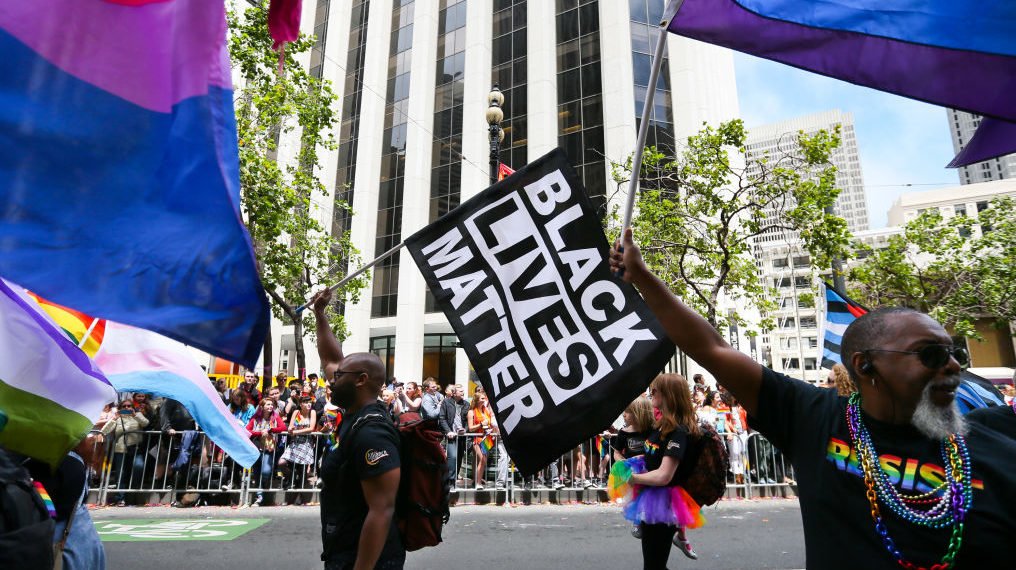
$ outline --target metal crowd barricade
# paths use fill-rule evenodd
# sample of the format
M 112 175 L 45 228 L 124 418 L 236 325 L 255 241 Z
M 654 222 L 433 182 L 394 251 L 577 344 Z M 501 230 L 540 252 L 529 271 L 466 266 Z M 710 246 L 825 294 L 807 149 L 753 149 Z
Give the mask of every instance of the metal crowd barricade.
M 241 493 L 244 470 L 214 445 L 204 432 L 197 431 L 169 433 L 158 431 L 142 431 L 119 434 L 115 439 L 107 437 L 105 443 L 106 451 L 99 478 L 97 502 L 104 505 L 116 496 L 125 501 L 130 496 L 135 501 L 151 502 L 154 494 L 155 502 L 175 502 L 183 493 L 222 493 L 233 495 Z M 138 441 L 126 447 L 123 452 L 116 452 L 117 441 Z
M 792 465 L 787 461 L 782 452 L 759 433 L 753 432 L 748 436 L 745 448 L 745 455 L 747 462 L 745 477 L 746 492 L 748 497 L 787 496 L 792 487 L 796 487 L 796 478 L 794 474 Z
M 329 433 L 314 432 L 309 434 L 293 436 L 283 433 L 275 435 L 275 450 L 268 452 L 263 451 L 259 458 L 247 473 L 242 502 L 248 503 L 252 501 L 251 496 L 266 495 L 273 504 L 285 504 L 294 502 L 317 503 L 320 490 L 318 474 L 322 458 L 330 451 L 331 439 Z M 310 445 L 310 455 L 304 457 L 309 463 L 297 463 L 291 460 L 280 463 L 288 448 L 297 445 Z M 271 468 L 261 472 L 263 462 L 270 462 Z
M 487 453 L 478 444 L 484 435 L 479 433 L 467 433 L 445 441 L 446 447 L 453 444 L 459 445 L 458 464 L 454 478 L 455 503 L 474 503 L 502 502 L 510 504 L 518 500 L 525 502 L 559 501 L 563 502 L 605 500 L 606 480 L 613 460 L 610 445 L 611 435 L 605 434 L 589 439 L 551 463 L 531 478 L 523 478 L 514 465 L 500 441 L 500 436 L 492 436 L 494 443 Z M 481 465 L 483 470 L 477 478 Z
M 237 465 L 202 432 L 167 433 L 156 431 L 141 431 L 117 435 L 118 439 L 93 437 L 93 470 L 89 470 L 89 483 L 94 486 L 89 500 L 103 504 L 119 501 L 173 503 L 182 495 L 194 493 L 207 502 L 250 504 L 260 494 L 267 504 L 316 503 L 320 490 L 318 472 L 321 461 L 330 448 L 330 434 L 318 432 L 294 437 L 284 433 L 275 435 L 275 450 L 262 455 L 249 471 Z M 484 462 L 479 459 L 475 443 L 483 434 L 468 433 L 445 441 L 446 446 L 454 442 L 460 450 L 453 488 L 454 503 L 577 502 L 606 501 L 606 484 L 613 458 L 610 443 L 614 435 L 602 434 L 583 443 L 551 463 L 531 478 L 522 478 L 496 435 Z M 733 465 L 728 478 L 728 497 L 786 496 L 790 487 L 796 486 L 792 467 L 779 450 L 758 433 L 740 436 L 741 454 L 731 454 L 731 460 L 743 462 L 743 479 L 736 482 Z M 310 463 L 280 463 L 287 447 L 301 443 L 309 444 L 311 452 L 303 458 Z M 138 441 L 123 452 L 115 452 L 117 440 L 126 437 Z M 485 485 L 481 490 L 476 483 L 480 463 L 484 463 L 480 479 Z M 262 477 L 261 466 L 267 460 L 269 467 Z M 497 484 L 503 475 L 503 488 Z

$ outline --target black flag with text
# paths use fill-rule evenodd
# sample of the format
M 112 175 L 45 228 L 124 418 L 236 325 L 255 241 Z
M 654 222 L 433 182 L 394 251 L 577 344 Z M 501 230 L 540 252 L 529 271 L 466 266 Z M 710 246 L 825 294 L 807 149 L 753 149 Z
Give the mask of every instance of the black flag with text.
M 612 277 L 607 262 L 609 246 L 588 197 L 562 152 L 558 148 L 487 189 L 405 241 L 438 304 L 448 318 L 478 376 L 494 410 L 507 451 L 524 476 L 531 475 L 587 439 L 607 428 L 665 365 L 675 348 L 634 288 Z

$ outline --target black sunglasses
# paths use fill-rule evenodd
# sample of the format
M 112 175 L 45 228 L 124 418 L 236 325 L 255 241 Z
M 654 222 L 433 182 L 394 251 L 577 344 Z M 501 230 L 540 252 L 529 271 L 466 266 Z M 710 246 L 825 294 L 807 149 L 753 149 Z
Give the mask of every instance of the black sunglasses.
M 337 380 L 342 374 L 365 374 L 368 372 L 364 371 L 351 370 L 347 371 L 341 370 L 340 369 L 335 371 L 333 379 Z
M 964 366 L 969 363 L 969 357 L 968 352 L 964 348 L 951 345 L 939 344 L 931 344 L 923 347 L 916 351 L 903 351 L 880 349 L 866 349 L 863 353 L 874 352 L 881 352 L 907 354 L 916 354 L 920 362 L 926 367 L 930 369 L 939 369 L 947 365 L 951 356 L 955 359 L 959 365 Z

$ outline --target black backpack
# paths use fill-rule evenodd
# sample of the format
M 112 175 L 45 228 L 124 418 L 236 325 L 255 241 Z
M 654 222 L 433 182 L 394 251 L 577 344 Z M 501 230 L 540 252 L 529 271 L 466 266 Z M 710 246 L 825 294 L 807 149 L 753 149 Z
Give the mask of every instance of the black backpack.
M 401 477 L 396 501 L 395 518 L 406 551 L 413 551 L 440 544 L 443 526 L 450 518 L 449 498 L 450 484 L 447 475 L 447 455 L 441 443 L 445 434 L 439 429 L 437 418 L 423 419 L 417 412 L 406 412 L 394 420 L 394 427 L 399 434 L 400 442 Z M 387 417 L 380 414 L 369 414 L 360 418 L 352 427 L 347 439 L 351 440 L 362 424 L 373 419 L 391 426 Z
M 700 506 L 712 505 L 722 498 L 726 490 L 729 459 L 725 441 L 712 424 L 699 421 L 700 434 L 696 437 L 692 448 L 695 453 L 693 464 L 687 472 L 687 477 L 679 483 Z
M 35 489 L 28 471 L 7 451 L 0 449 L 0 568 L 12 568 L 23 567 L 27 560 L 41 568 L 52 568 L 54 564 L 53 540 L 55 523 L 49 515 L 44 502 Z

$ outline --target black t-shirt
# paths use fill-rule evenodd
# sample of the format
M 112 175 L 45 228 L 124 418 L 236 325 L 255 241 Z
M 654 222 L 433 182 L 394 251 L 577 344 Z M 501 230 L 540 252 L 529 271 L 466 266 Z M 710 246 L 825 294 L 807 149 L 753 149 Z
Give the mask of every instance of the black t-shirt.
M 851 442 L 845 415 L 847 400 L 833 390 L 821 389 L 764 368 L 757 415 L 750 418 L 750 424 L 784 452 L 793 465 L 798 483 L 806 547 L 807 567 L 820 569 L 853 568 L 898 568 L 897 564 L 884 547 L 872 521 L 865 486 Z M 965 519 L 962 547 L 956 559 L 956 568 L 1011 568 L 1016 558 L 1016 542 L 1011 537 L 1016 521 L 1016 443 L 976 423 L 971 423 L 966 439 L 972 460 L 973 504 Z M 898 488 L 908 494 L 926 492 L 943 481 L 941 442 L 926 438 L 912 426 L 886 424 L 864 415 L 863 419 L 871 435 L 882 466 Z M 927 566 L 938 563 L 947 550 L 951 528 L 933 530 L 905 522 L 880 502 L 880 511 L 897 548 L 909 562 Z
M 688 433 L 685 428 L 679 426 L 666 436 L 662 435 L 658 429 L 652 430 L 644 442 L 646 472 L 657 470 L 662 464 L 664 457 L 672 457 L 679 462 L 678 467 L 667 486 L 676 486 L 686 474 L 687 468 L 683 459 L 687 450 L 689 441 Z
M 611 441 L 611 447 L 619 453 L 626 459 L 645 454 L 645 441 L 650 433 L 649 431 L 637 432 L 628 432 L 621 429 Z
M 968 421 L 979 423 L 989 428 L 999 432 L 1008 437 L 1016 440 L 1016 412 L 1011 405 L 1006 405 L 1002 406 L 995 406 L 973 410 L 966 415 Z
M 349 417 L 344 417 L 339 432 L 335 449 L 326 455 L 321 468 L 321 502 L 322 536 L 326 559 L 352 563 L 355 559 L 361 532 L 368 510 L 361 484 L 362 480 L 376 477 L 400 466 L 399 447 L 399 436 L 382 404 L 371 403 Z M 378 561 L 382 561 L 404 555 L 404 549 L 393 517 L 387 540 Z M 349 439 L 350 430 L 360 418 L 369 414 L 380 414 L 382 418 L 368 418 L 362 422 L 353 438 Z

